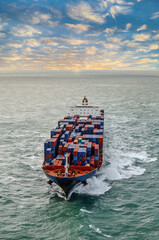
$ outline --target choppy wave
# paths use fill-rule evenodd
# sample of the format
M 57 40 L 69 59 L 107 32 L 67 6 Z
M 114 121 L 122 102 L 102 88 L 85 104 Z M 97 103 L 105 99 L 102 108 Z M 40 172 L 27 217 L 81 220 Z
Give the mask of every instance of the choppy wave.
M 85 209 L 81 208 L 80 211 L 83 212 L 90 213 L 94 213 L 91 211 L 89 211 Z
M 88 226 L 95 231 L 95 232 L 100 234 L 108 238 L 109 238 L 113 237 L 111 235 L 103 234 L 101 230 L 100 229 L 95 227 L 96 226 L 90 225 Z

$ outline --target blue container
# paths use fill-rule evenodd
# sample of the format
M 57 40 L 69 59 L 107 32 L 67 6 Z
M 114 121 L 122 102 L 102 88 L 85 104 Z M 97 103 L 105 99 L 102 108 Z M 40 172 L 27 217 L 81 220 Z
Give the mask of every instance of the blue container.
M 56 158 L 58 160 L 60 160 L 61 156 L 59 153 Z
M 52 154 L 52 148 L 47 148 L 46 150 L 46 154 Z
M 55 161 L 56 160 L 51 160 L 50 164 L 52 165 Z
M 99 159 L 96 155 L 95 157 L 95 161 L 98 161 Z
M 70 132 L 68 131 L 65 132 L 65 137 L 69 138 L 70 134 Z
M 83 160 L 81 163 L 81 166 L 85 166 L 86 164 L 85 160 L 84 162 Z
M 44 144 L 44 152 L 46 155 L 46 150 L 49 146 L 48 141 L 50 140 L 46 140 Z
M 73 160 L 73 165 L 76 166 L 77 165 L 77 161 L 75 160 Z
M 66 161 L 65 155 L 62 159 L 62 165 L 65 165 Z
M 78 156 L 77 159 L 77 161 L 82 161 L 82 157 L 80 156 Z
M 45 158 L 45 161 L 50 163 L 52 159 L 50 158 Z
M 51 132 L 51 137 L 54 137 L 52 136 L 56 135 L 55 129 L 52 129 Z
M 50 165 L 50 163 L 48 162 L 46 162 L 45 165 L 46 166 Z

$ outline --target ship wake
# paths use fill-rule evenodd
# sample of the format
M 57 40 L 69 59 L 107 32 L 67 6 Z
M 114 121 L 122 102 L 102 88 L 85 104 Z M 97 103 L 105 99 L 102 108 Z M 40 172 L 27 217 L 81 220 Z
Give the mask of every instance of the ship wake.
M 139 152 L 128 151 L 126 152 L 121 150 L 111 149 L 110 148 L 105 151 L 105 156 L 103 160 L 103 164 L 101 170 L 92 178 L 88 180 L 88 185 L 86 186 L 79 186 L 76 190 L 75 188 L 75 192 L 79 194 L 83 194 L 95 196 L 102 195 L 104 194 L 112 188 L 112 184 L 114 181 L 128 179 L 132 177 L 133 176 L 137 176 L 145 174 L 146 168 L 142 166 L 142 163 L 149 163 L 153 162 L 157 160 L 157 158 L 151 158 L 145 151 Z

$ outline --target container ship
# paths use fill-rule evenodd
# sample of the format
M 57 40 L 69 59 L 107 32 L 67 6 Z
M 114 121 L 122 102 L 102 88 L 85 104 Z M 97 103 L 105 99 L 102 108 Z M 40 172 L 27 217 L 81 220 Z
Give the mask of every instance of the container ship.
M 65 116 L 64 119 L 58 121 L 58 126 L 54 129 L 51 130 L 51 138 L 44 142 L 44 160 L 42 168 L 44 172 L 49 180 L 48 183 L 50 184 L 55 183 L 62 188 L 65 194 L 66 200 L 70 199 L 70 197 L 74 189 L 81 184 L 87 185 L 87 179 L 91 178 L 101 167 L 103 159 L 103 142 L 104 120 L 104 110 L 96 106 L 89 105 L 86 97 L 83 98 L 82 104 L 73 106 L 69 108 L 68 116 Z

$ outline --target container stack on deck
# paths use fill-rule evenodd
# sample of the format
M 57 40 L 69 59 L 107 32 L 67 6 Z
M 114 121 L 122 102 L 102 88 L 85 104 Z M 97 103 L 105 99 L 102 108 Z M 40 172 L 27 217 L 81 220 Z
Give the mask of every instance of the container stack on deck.
M 103 145 L 103 138 L 104 116 L 104 110 L 101 115 L 102 116 L 96 117 L 88 116 L 81 117 L 83 116 L 76 115 L 73 117 L 68 116 L 58 122 L 57 128 L 51 130 L 51 138 L 44 143 L 44 165 L 51 165 L 60 166 L 65 165 L 66 159 L 65 155 L 67 154 L 68 158 L 69 165 L 80 166 L 87 166 L 98 167 L 100 162 L 100 153 L 102 153 Z

